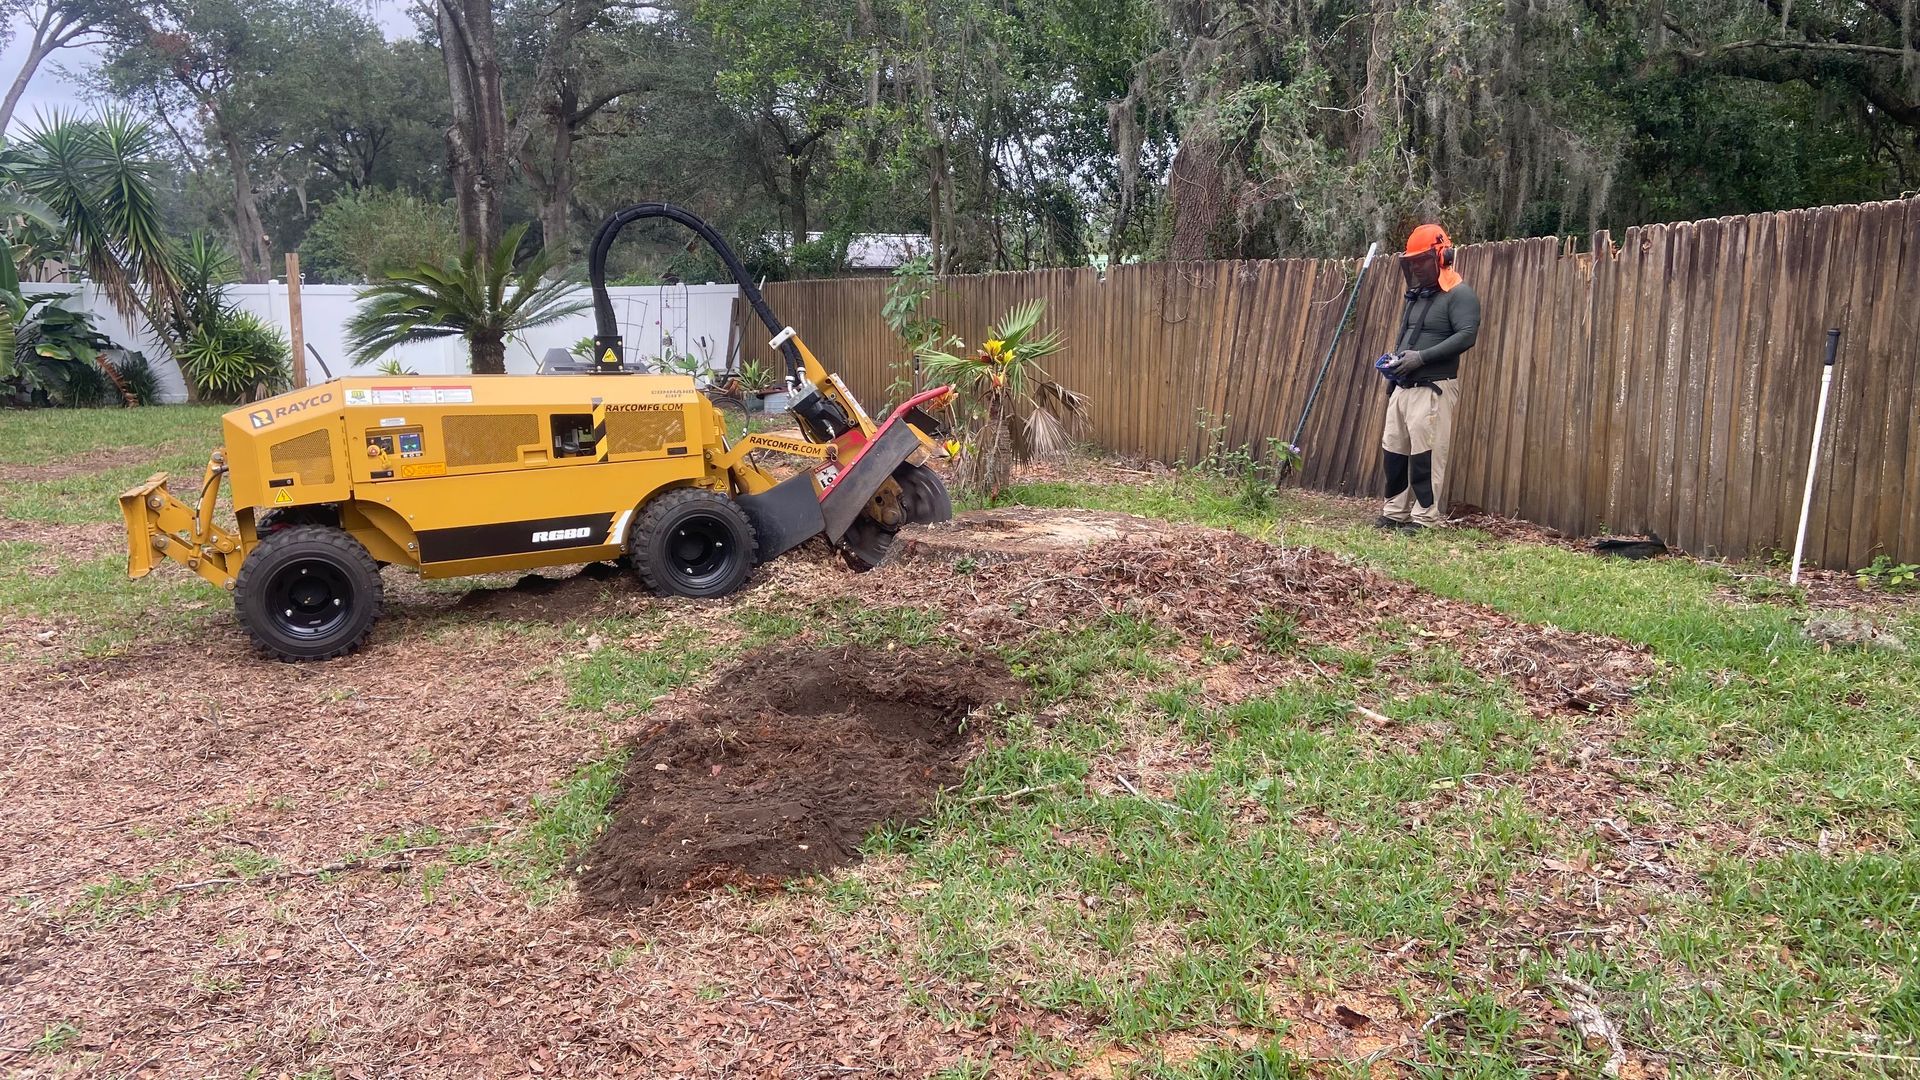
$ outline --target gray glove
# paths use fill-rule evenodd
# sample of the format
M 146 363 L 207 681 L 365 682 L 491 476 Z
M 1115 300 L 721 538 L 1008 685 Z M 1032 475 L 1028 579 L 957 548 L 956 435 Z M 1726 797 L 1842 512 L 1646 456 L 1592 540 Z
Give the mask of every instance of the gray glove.
M 1389 374 L 1398 377 L 1407 375 L 1418 369 L 1424 362 L 1420 351 L 1408 350 L 1397 354 L 1385 369 Z

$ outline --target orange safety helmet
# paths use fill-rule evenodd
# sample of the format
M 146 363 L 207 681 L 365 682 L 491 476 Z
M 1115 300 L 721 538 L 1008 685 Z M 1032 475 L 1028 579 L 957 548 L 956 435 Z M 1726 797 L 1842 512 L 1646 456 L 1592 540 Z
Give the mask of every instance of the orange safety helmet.
M 1437 284 L 1441 291 L 1449 291 L 1461 283 L 1462 278 L 1454 268 L 1455 250 L 1452 240 L 1443 228 L 1437 224 L 1430 223 L 1420 225 L 1409 235 L 1402 259 L 1414 258 L 1431 254 L 1437 264 Z

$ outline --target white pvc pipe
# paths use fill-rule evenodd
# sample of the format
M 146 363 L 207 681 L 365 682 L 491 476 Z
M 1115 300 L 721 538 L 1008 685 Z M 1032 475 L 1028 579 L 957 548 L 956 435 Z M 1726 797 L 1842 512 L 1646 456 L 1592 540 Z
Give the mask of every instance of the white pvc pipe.
M 1823 433 L 1840 331 L 1836 328 L 1828 331 L 1821 386 L 1809 455 L 1805 486 L 1790 575 L 1790 584 L 1797 584 L 1803 556 L 1815 479 L 1818 453 Z

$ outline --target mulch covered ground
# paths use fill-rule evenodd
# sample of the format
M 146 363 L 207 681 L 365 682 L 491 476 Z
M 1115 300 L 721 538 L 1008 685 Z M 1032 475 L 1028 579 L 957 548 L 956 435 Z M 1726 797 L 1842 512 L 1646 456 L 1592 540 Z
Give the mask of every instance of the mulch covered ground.
M 1131 515 L 1082 510 L 1060 511 L 1012 508 L 965 513 L 949 523 L 918 528 L 909 537 L 908 559 L 888 572 L 915 581 L 918 601 L 948 613 L 957 632 L 982 642 L 1018 640 L 1038 629 L 1071 629 L 1091 616 L 1125 614 L 1175 630 L 1188 642 L 1234 643 L 1250 652 L 1233 666 L 1257 682 L 1282 679 L 1306 666 L 1295 651 L 1265 648 L 1279 618 L 1305 641 L 1344 646 L 1382 632 L 1454 648 L 1469 667 L 1489 677 L 1510 680 L 1535 711 L 1602 711 L 1627 703 L 1654 670 L 1648 650 L 1609 638 L 1519 622 L 1489 608 L 1441 598 L 1314 548 L 1276 546 L 1232 532 L 1157 522 Z M 964 561 L 986 565 L 978 571 L 925 576 L 924 567 Z
M 1606 732 L 1655 668 L 1647 653 L 1617 641 L 1516 622 L 1486 608 L 1439 599 L 1325 553 L 1119 515 L 998 510 L 925 535 L 920 552 L 859 580 L 816 552 L 776 562 L 747 593 L 726 602 L 673 602 L 673 624 L 738 635 L 728 611 L 785 596 L 860 595 L 942 611 L 950 647 L 909 651 L 788 646 L 749 655 L 630 720 L 569 705 L 563 662 L 596 647 L 657 645 L 586 638 L 569 620 L 658 610 L 626 575 L 536 576 L 461 596 L 400 584 L 394 617 L 362 654 L 319 666 L 289 666 L 254 658 L 222 616 L 98 660 L 68 649 L 56 621 L 1 620 L 0 641 L 28 642 L 0 661 L 0 894 L 21 899 L 0 915 L 0 1068 L 24 1076 L 56 1059 L 98 1076 L 294 1075 L 324 1065 L 336 1076 L 922 1076 L 969 1053 L 1010 1062 L 1015 1003 L 983 1030 L 944 1024 L 910 999 L 899 965 L 871 957 L 911 950 L 916 930 L 884 907 L 847 911 L 816 895 L 780 893 L 778 879 L 846 864 L 875 823 L 919 814 L 980 742 L 986 707 L 1016 694 L 991 648 L 1077 627 L 1101 612 L 1147 618 L 1185 638 L 1174 660 L 1223 701 L 1315 673 L 1299 650 L 1269 647 L 1280 619 L 1305 643 L 1341 645 L 1382 636 L 1450 650 L 1477 673 L 1510 683 L 1531 710 Z M 620 746 L 630 757 L 611 828 L 576 858 L 578 890 L 538 906 L 494 868 L 459 853 L 519 828 L 529 803 Z M 1549 933 L 1589 916 L 1576 908 L 1593 875 L 1657 874 L 1663 840 L 1623 831 L 1617 858 L 1597 867 L 1543 869 L 1540 887 L 1575 907 L 1514 912 Z M 1605 747 L 1577 765 L 1544 764 L 1527 795 L 1549 805 L 1576 798 L 1599 819 L 1623 787 Z M 1302 1027 L 1338 1041 L 1354 1029 L 1330 1001 L 1303 1003 Z M 78 1026 L 67 1054 L 36 1057 L 30 1045 L 52 1026 Z M 1129 761 L 1178 767 L 1181 747 L 1138 746 Z M 970 1006 L 969 987 L 919 986 L 940 1001 Z M 883 859 L 856 871 L 886 886 L 900 869 Z M 1240 660 L 1203 656 L 1201 640 L 1238 645 Z

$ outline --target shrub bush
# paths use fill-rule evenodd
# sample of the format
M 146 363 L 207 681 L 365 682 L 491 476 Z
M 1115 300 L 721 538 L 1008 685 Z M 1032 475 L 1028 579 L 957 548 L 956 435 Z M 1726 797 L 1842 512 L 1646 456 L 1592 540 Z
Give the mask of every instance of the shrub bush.
M 199 324 L 179 347 L 178 356 L 183 370 L 204 398 L 215 401 L 239 402 L 282 391 L 291 384 L 291 348 L 287 339 L 280 331 L 251 313 L 227 308 L 215 317 Z

